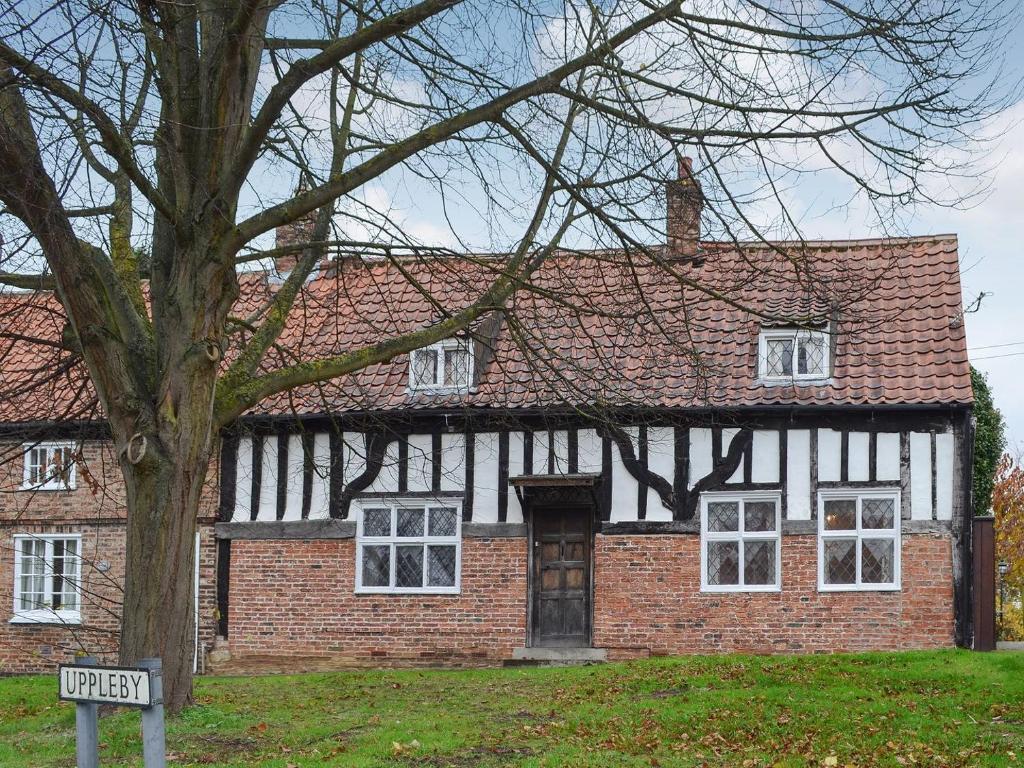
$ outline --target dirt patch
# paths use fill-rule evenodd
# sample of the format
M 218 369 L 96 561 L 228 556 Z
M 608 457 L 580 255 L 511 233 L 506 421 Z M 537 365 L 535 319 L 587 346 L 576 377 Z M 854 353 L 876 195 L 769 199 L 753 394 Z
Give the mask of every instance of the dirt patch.
M 651 698 L 660 699 L 669 698 L 684 695 L 687 691 L 683 688 L 668 688 L 670 689 L 665 689 L 653 691 L 650 695 Z
M 511 747 L 478 747 L 449 755 L 432 755 L 406 759 L 405 765 L 425 766 L 431 768 L 473 768 L 484 765 L 499 765 L 516 763 L 522 759 L 536 756 L 538 752 L 532 748 L 526 747 L 515 748 Z

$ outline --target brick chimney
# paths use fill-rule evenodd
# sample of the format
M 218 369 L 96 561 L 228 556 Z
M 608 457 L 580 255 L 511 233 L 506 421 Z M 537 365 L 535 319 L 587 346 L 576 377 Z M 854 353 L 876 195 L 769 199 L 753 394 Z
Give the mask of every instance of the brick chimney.
M 296 220 L 279 226 L 275 232 L 275 247 L 279 248 L 295 245 L 303 245 L 312 241 L 318 213 L 319 212 L 315 209 Z M 293 270 L 302 254 L 301 250 L 293 250 L 275 257 L 275 271 L 280 276 L 286 275 Z M 304 179 L 301 179 L 295 195 L 305 192 L 308 188 Z
M 691 158 L 685 157 L 679 160 L 678 179 L 666 182 L 667 214 L 666 226 L 667 244 L 673 255 L 685 257 L 695 257 L 699 251 L 700 219 L 704 201 L 699 181 L 693 175 Z

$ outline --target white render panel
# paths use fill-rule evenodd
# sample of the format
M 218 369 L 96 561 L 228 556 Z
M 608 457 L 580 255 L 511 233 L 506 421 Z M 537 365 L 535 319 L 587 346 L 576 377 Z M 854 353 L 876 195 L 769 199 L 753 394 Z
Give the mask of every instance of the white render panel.
M 314 472 L 312 480 L 311 500 L 309 515 L 309 519 L 324 519 L 329 517 L 330 452 L 330 437 L 328 433 L 318 433 L 314 436 L 313 451 L 313 464 Z
M 870 436 L 868 432 L 850 432 L 848 436 L 848 481 L 869 481 L 870 452 L 869 448 Z
M 617 444 L 613 440 L 612 447 L 612 497 L 611 522 L 637 521 L 638 482 L 628 471 L 623 464 Z M 623 430 L 632 443 L 635 454 L 637 442 L 638 432 L 637 427 L 628 427 Z
M 602 441 L 595 429 L 581 429 L 578 433 L 578 468 L 580 473 L 600 473 L 602 469 Z
M 432 490 L 432 436 L 428 434 L 414 434 L 409 436 L 407 488 L 410 492 Z
M 346 486 L 366 470 L 366 439 L 364 433 L 344 432 L 343 437 L 343 479 Z
M 475 435 L 474 490 L 472 522 L 497 522 L 498 518 L 498 437 L 497 433 L 479 433 Z
M 876 451 L 876 480 L 881 481 L 891 481 L 895 482 L 900 480 L 900 434 L 892 432 L 881 432 L 877 434 Z
M 239 441 L 236 459 L 235 507 L 232 518 L 234 522 L 250 520 L 251 508 L 251 486 L 253 462 L 253 443 L 251 437 L 242 437 Z
M 259 508 L 257 520 L 276 521 L 277 492 L 278 482 L 278 451 L 277 446 L 279 438 L 275 435 L 262 438 L 263 445 L 261 483 L 260 488 Z
M 286 501 L 283 520 L 300 520 L 302 511 L 304 455 L 301 435 L 295 434 L 290 436 L 288 441 Z
M 380 472 L 366 490 L 370 492 L 380 493 L 385 492 L 396 493 L 399 489 L 398 477 L 399 469 L 399 444 L 397 439 L 389 442 L 386 447 Z
M 674 478 L 675 459 L 674 454 L 674 429 L 670 427 L 653 427 L 648 429 L 648 470 L 662 477 L 671 485 Z M 672 521 L 672 511 L 663 505 L 659 494 L 652 488 L 648 488 L 647 509 L 646 515 L 648 520 L 662 521 Z
M 509 477 L 523 474 L 524 452 L 524 436 L 522 432 L 515 431 L 509 433 Z M 519 523 L 523 522 L 522 508 L 514 488 L 508 487 L 507 515 L 506 520 L 511 523 Z
M 550 433 L 548 431 L 540 430 L 533 433 L 532 474 L 544 475 L 548 473 L 548 469 Z
M 550 449 L 554 455 L 554 474 L 567 474 L 569 465 L 568 462 L 568 432 L 565 430 L 554 430 L 550 432 Z
M 732 439 L 740 432 L 740 428 L 722 428 L 721 433 L 721 453 L 724 457 L 727 453 Z M 715 457 L 716 460 L 722 457 Z
M 780 478 L 780 457 L 779 434 L 777 430 L 755 430 L 753 434 L 752 455 L 752 473 L 751 480 L 755 483 L 778 483 Z
M 911 519 L 924 520 L 932 519 L 933 514 L 932 505 L 932 492 L 931 441 L 930 434 L 926 433 L 912 432 L 909 437 L 910 451 Z
M 818 429 L 818 451 L 817 464 L 819 481 L 839 481 L 841 477 L 841 432 L 830 429 Z
M 712 433 L 710 428 L 691 428 L 689 432 L 689 469 L 688 488 L 693 488 L 697 481 L 709 474 L 713 470 L 712 457 Z
M 465 487 L 465 435 L 458 433 L 444 433 L 441 438 L 441 491 L 462 491 Z
M 953 512 L 954 443 L 952 433 L 942 433 L 936 435 L 936 518 L 946 520 L 951 519 Z
M 787 430 L 787 518 L 793 520 L 811 520 L 811 507 L 810 490 L 811 486 L 810 451 L 810 430 Z

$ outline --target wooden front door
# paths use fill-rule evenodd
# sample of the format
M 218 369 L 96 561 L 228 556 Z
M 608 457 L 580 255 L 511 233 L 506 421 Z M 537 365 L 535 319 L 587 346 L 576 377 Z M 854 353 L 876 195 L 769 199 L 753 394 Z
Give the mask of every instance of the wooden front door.
M 536 647 L 589 647 L 591 643 L 591 510 L 586 508 L 551 509 L 540 508 L 534 511 L 532 518 L 532 544 L 531 603 L 532 609 L 531 644 Z

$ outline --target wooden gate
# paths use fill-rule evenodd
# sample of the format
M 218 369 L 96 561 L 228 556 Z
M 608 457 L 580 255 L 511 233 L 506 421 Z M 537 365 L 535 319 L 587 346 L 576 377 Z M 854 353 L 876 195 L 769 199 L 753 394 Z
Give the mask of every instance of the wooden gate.
M 973 609 L 974 638 L 973 649 L 980 651 L 990 651 L 996 648 L 995 594 L 996 584 L 995 544 L 994 539 L 994 516 L 974 517 L 972 533 L 973 567 Z

